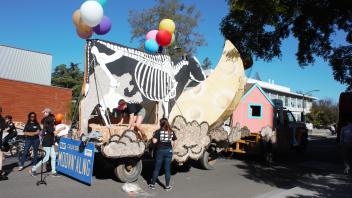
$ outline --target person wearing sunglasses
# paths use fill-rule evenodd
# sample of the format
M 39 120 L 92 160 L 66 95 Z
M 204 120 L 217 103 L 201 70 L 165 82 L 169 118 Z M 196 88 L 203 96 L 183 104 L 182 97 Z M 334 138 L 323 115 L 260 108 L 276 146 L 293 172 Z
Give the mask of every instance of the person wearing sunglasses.
M 38 149 L 40 144 L 39 135 L 41 128 L 40 124 L 37 120 L 36 113 L 31 111 L 28 115 L 28 120 L 25 126 L 23 131 L 25 136 L 25 144 L 24 151 L 21 158 L 20 159 L 19 167 L 18 169 L 19 171 L 23 170 L 24 162 L 25 162 L 28 155 L 29 150 L 32 146 L 33 150 L 33 154 L 32 165 L 33 166 L 37 163 L 38 157 Z

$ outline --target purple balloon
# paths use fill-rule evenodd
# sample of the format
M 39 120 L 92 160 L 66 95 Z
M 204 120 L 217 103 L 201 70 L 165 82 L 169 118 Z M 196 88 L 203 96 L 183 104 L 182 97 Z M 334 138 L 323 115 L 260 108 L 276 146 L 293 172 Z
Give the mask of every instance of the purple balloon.
M 100 24 L 99 24 L 93 28 L 93 30 L 96 34 L 101 35 L 103 35 L 109 32 L 111 28 L 112 24 L 110 19 L 108 17 L 104 16 L 101 21 Z

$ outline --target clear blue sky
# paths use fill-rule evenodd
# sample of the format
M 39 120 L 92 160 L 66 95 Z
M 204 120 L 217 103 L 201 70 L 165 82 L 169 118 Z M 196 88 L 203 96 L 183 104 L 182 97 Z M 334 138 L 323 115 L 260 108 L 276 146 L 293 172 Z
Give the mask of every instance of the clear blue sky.
M 53 55 L 53 67 L 62 63 L 66 64 L 73 62 L 83 63 L 85 41 L 76 36 L 75 28 L 72 22 L 72 15 L 75 10 L 79 8 L 83 0 L 11 0 L 9 1 L 2 1 L 0 5 L 0 18 L 1 24 L 0 39 L 0 43 L 16 47 L 49 53 Z M 318 59 L 315 64 L 302 69 L 298 65 L 294 55 L 297 48 L 297 41 L 293 38 L 289 38 L 283 42 L 283 56 L 270 62 L 255 60 L 253 68 L 246 72 L 252 78 L 257 71 L 260 75 L 261 79 L 265 81 L 272 79 L 278 84 L 290 87 L 292 91 L 300 90 L 305 92 L 314 89 L 321 90 L 313 95 L 321 99 L 328 97 L 338 100 L 339 93 L 345 90 L 346 86 L 342 85 L 334 80 L 330 66 L 322 60 Z M 204 0 L 200 1 L 194 0 L 182 0 L 187 4 L 195 3 L 197 7 L 202 13 L 202 20 L 199 26 L 199 32 L 204 35 L 208 45 L 198 49 L 197 57 L 201 60 L 208 56 L 215 67 L 219 59 L 222 51 L 224 39 L 219 30 L 219 24 L 222 18 L 227 14 L 228 10 L 227 5 L 225 0 Z M 136 42 L 130 43 L 130 27 L 128 21 L 128 9 L 134 9 L 141 10 L 153 6 L 156 2 L 153 0 L 109 0 L 104 10 L 106 15 L 111 18 L 113 25 L 112 30 L 105 36 L 96 37 L 116 42 L 133 47 L 139 46 Z M 336 45 L 340 44 L 344 42 L 344 34 L 338 33 L 335 38 Z

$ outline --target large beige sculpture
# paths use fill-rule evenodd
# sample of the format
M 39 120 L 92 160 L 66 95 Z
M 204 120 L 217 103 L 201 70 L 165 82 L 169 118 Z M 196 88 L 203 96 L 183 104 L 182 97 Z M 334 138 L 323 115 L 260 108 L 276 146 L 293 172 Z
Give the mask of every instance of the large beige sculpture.
M 187 90 L 183 92 L 176 102 L 178 103 L 176 104 L 171 111 L 169 120 L 173 120 L 176 116 L 181 115 L 189 122 L 194 120 L 200 123 L 203 122 L 207 122 L 211 128 L 222 124 L 232 113 L 238 104 L 243 94 L 244 86 L 246 82 L 243 64 L 239 53 L 235 47 L 230 41 L 226 40 L 222 56 L 217 66 L 212 74 L 204 81 L 195 87 Z

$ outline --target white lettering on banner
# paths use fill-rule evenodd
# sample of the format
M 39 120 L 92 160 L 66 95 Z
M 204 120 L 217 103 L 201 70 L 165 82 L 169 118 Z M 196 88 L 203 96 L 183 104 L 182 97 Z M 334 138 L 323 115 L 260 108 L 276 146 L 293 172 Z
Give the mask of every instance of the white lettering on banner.
M 58 157 L 58 166 L 62 167 L 69 170 L 74 171 L 79 174 L 82 175 L 86 176 L 90 176 L 91 170 L 90 168 L 89 168 L 92 162 L 91 161 L 91 160 L 74 155 L 64 152 L 60 151 Z M 89 150 L 89 151 L 93 152 L 90 150 Z

